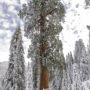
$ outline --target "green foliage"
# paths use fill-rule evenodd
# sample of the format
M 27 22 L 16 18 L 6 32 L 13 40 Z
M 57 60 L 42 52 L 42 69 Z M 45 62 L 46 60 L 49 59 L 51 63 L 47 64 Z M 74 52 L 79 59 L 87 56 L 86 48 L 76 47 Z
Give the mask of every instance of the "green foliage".
M 29 0 L 25 6 L 24 4 L 24 6 L 20 12 L 20 15 L 23 19 L 25 24 L 24 28 L 25 26 L 25 35 L 26 37 L 31 39 L 31 45 L 29 47 L 28 53 L 28 57 L 31 57 L 32 61 L 36 62 L 40 62 L 44 65 L 46 65 L 49 69 L 50 70 L 52 71 L 52 67 L 57 68 L 58 68 L 59 72 L 60 70 L 62 75 L 62 71 L 65 66 L 65 62 L 63 54 L 62 45 L 61 39 L 60 41 L 59 38 L 59 34 L 62 30 L 61 21 L 62 21 L 65 14 L 65 9 L 63 3 L 62 4 L 61 0 Z M 33 79 L 35 77 L 36 77 L 34 73 Z M 34 66 L 37 66 L 37 63 L 35 63 L 36 65 Z

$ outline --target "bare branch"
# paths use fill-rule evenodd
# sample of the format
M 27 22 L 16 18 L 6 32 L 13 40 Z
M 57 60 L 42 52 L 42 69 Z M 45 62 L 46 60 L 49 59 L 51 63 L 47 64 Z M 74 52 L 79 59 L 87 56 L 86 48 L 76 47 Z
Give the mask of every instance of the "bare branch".
M 47 16 L 53 13 L 56 9 L 55 7 L 53 10 L 46 12 L 48 13 L 44 16 Z

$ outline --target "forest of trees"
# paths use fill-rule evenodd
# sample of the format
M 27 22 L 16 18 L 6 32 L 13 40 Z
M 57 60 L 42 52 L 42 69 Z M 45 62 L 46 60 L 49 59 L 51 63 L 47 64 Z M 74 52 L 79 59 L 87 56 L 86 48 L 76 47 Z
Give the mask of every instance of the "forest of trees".
M 58 66 L 58 70 L 56 67 L 48 68 L 50 69 L 49 78 L 49 89 L 47 90 L 89 90 L 90 88 L 90 30 L 89 33 L 89 44 L 86 49 L 82 39 L 80 39 L 77 41 L 76 41 L 74 53 L 74 57 L 71 52 L 66 56 L 65 63 L 65 69 L 63 69 L 62 76 L 62 81 L 61 78 L 61 72 L 59 72 L 59 68 L 61 68 Z M 18 27 L 13 36 L 11 42 L 10 51 L 10 55 L 8 67 L 4 80 L 2 82 L 2 89 L 0 89 L 1 90 L 39 90 L 39 85 L 38 85 L 40 81 L 40 76 L 38 75 L 39 71 L 39 63 L 35 62 L 32 61 L 30 64 L 30 61 L 26 67 L 25 65 L 24 58 L 23 54 L 24 54 L 22 43 L 22 39 L 20 27 Z M 34 88 L 34 85 L 38 86 L 36 87 L 38 88 Z M 63 54 L 62 56 L 64 56 Z M 60 64 L 56 64 L 58 65 Z M 85 86 L 86 85 L 88 86 Z
M 64 5 L 60 0 L 28 0 L 27 4 L 23 4 L 22 8 L 19 13 L 20 18 L 24 21 L 24 25 L 25 37 L 29 38 L 31 42 L 31 44 L 28 49 L 28 58 L 30 58 L 31 62 L 30 64 L 30 61 L 26 67 L 25 65 L 24 52 L 22 36 L 22 32 L 19 25 L 18 26 L 15 31 L 12 37 L 11 42 L 10 49 L 10 53 L 8 65 L 8 68 L 6 72 L 5 77 L 2 82 L 2 86 L 1 90 L 90 90 L 90 30 L 89 33 L 89 44 L 86 49 L 82 39 L 79 39 L 77 42 L 76 40 L 75 49 L 72 56 L 72 54 L 71 52 L 65 57 L 64 58 L 63 50 L 63 46 L 62 42 L 59 38 L 60 34 L 63 29 L 61 22 L 64 21 L 65 13 L 66 13 Z M 87 82 L 87 88 L 85 85 Z

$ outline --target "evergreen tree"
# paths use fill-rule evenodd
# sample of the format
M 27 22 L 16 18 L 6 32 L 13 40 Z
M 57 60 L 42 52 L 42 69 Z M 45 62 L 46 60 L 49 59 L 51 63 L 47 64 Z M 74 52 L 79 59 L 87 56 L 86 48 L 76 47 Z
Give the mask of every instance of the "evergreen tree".
M 40 71 L 40 66 L 38 60 L 36 59 L 35 61 L 33 58 L 32 67 L 32 73 L 33 77 L 32 80 L 33 86 L 33 90 L 38 90 L 39 88 L 40 79 L 39 81 L 40 78 L 40 73 L 39 69 Z
M 88 69 L 87 67 L 88 73 L 88 79 L 90 79 L 90 30 L 89 32 L 89 43 L 88 48 L 85 59 L 86 59 L 86 61 L 85 64 L 86 62 Z M 88 27 L 88 29 L 89 29 L 89 28 Z
M 62 89 L 60 90 L 72 90 L 73 78 L 73 59 L 71 51 L 66 57 L 66 66 L 65 64 L 66 67 L 64 71 L 63 69 L 63 76 L 62 85 Z
M 89 55 L 87 55 L 83 41 L 80 39 L 80 40 L 76 42 L 75 51 L 74 55 L 74 59 L 73 72 L 73 83 L 75 90 L 81 90 L 81 86 L 83 81 L 85 81 L 89 79 L 89 69 L 88 65 L 89 67 L 88 62 L 88 58 L 87 60 L 88 56 Z
M 72 86 L 73 90 L 81 90 L 81 85 L 82 85 L 80 77 L 80 69 L 78 64 L 76 63 L 74 63 L 73 68 L 73 88 Z
M 89 45 L 88 45 L 88 53 L 90 53 L 90 30 L 89 30 Z M 88 26 L 89 27 L 89 26 Z M 89 28 L 88 28 L 89 29 Z
M 81 58 L 84 58 L 84 56 L 86 52 L 85 47 L 83 41 L 80 38 L 79 41 L 76 41 L 76 44 L 75 44 L 75 52 L 74 52 L 74 63 L 80 64 L 81 61 L 82 61 Z M 84 60 L 84 59 L 83 59 Z
M 72 53 L 69 53 L 66 58 L 66 66 L 67 78 L 67 82 L 68 86 L 67 84 L 67 90 L 72 90 L 72 86 L 71 86 L 73 83 L 73 60 Z
M 61 90 L 68 90 L 68 84 L 67 81 L 68 83 L 67 78 L 67 71 L 65 70 L 63 70 L 63 76 L 62 83 Z M 59 89 L 58 88 L 58 90 L 59 90 Z
M 76 55 L 76 59 L 74 60 L 78 60 L 79 69 L 80 71 L 80 75 L 81 81 L 85 81 L 89 79 L 89 71 L 88 67 L 89 61 L 88 63 L 87 55 L 83 41 L 80 39 L 80 40 L 75 43 L 77 43 L 76 46 L 76 50 L 79 50 L 75 52 L 78 53 Z
M 30 62 L 28 62 L 28 64 L 26 72 L 26 90 L 33 90 L 32 85 L 33 85 L 32 78 L 32 66 Z
M 25 74 L 24 76 L 25 71 L 24 60 L 24 55 L 23 57 L 24 52 L 22 44 L 22 39 L 20 27 L 18 27 L 13 36 L 11 41 L 10 50 L 10 55 L 8 67 L 6 74 L 6 76 L 4 82 L 4 90 L 25 90 Z
M 49 66 L 47 65 L 58 66 L 62 68 L 59 68 L 60 70 L 61 75 L 63 70 L 64 65 L 64 61 L 63 57 L 60 58 L 61 55 L 62 57 L 62 44 L 60 40 L 59 39 L 59 33 L 62 31 L 61 20 L 63 20 L 63 17 L 65 13 L 65 9 L 61 1 L 59 0 L 28 0 L 27 5 L 23 5 L 23 7 L 21 11 L 20 12 L 20 17 L 24 19 L 25 23 L 25 35 L 29 38 L 31 39 L 32 44 L 30 46 L 29 51 L 29 55 L 28 55 L 34 62 L 38 62 L 39 65 L 38 65 L 40 69 L 40 73 L 39 71 L 39 70 L 35 71 L 38 75 L 40 74 L 40 82 L 38 82 L 38 85 L 40 83 L 40 90 L 48 88 L 48 68 Z M 36 84 L 36 88 L 35 85 L 33 90 L 35 90 L 37 89 L 37 85 Z M 59 46 L 60 49 L 58 49 L 58 44 Z M 34 76 L 36 75 L 32 75 Z M 32 77 L 34 78 L 36 77 Z M 61 81 L 60 82 L 61 84 Z M 36 82 L 35 83 L 37 84 Z

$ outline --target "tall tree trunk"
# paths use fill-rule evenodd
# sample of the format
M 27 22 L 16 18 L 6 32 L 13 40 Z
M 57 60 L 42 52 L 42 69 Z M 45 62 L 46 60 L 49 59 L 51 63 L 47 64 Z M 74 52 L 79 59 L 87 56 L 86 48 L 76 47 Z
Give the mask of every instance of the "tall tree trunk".
M 49 84 L 48 80 L 49 82 L 48 77 L 48 70 L 46 64 L 47 63 L 42 63 L 46 61 L 43 61 L 43 57 L 44 59 L 46 55 L 45 53 L 48 48 L 48 42 L 47 42 L 45 34 L 46 30 L 45 24 L 46 20 L 45 11 L 45 6 L 44 8 L 45 4 L 45 0 L 42 0 L 41 7 L 40 21 L 40 36 L 41 34 L 40 43 L 40 49 L 39 47 L 40 51 L 40 58 L 41 56 L 40 60 L 41 72 L 40 76 L 41 74 L 40 79 L 40 90 L 47 89 L 48 87 L 48 82 Z
M 40 90 L 47 89 L 48 87 L 48 82 L 49 84 L 48 80 L 49 82 L 48 77 L 48 70 L 46 66 L 42 66 L 41 73 L 41 78 L 40 82 L 41 80 L 40 86 Z

